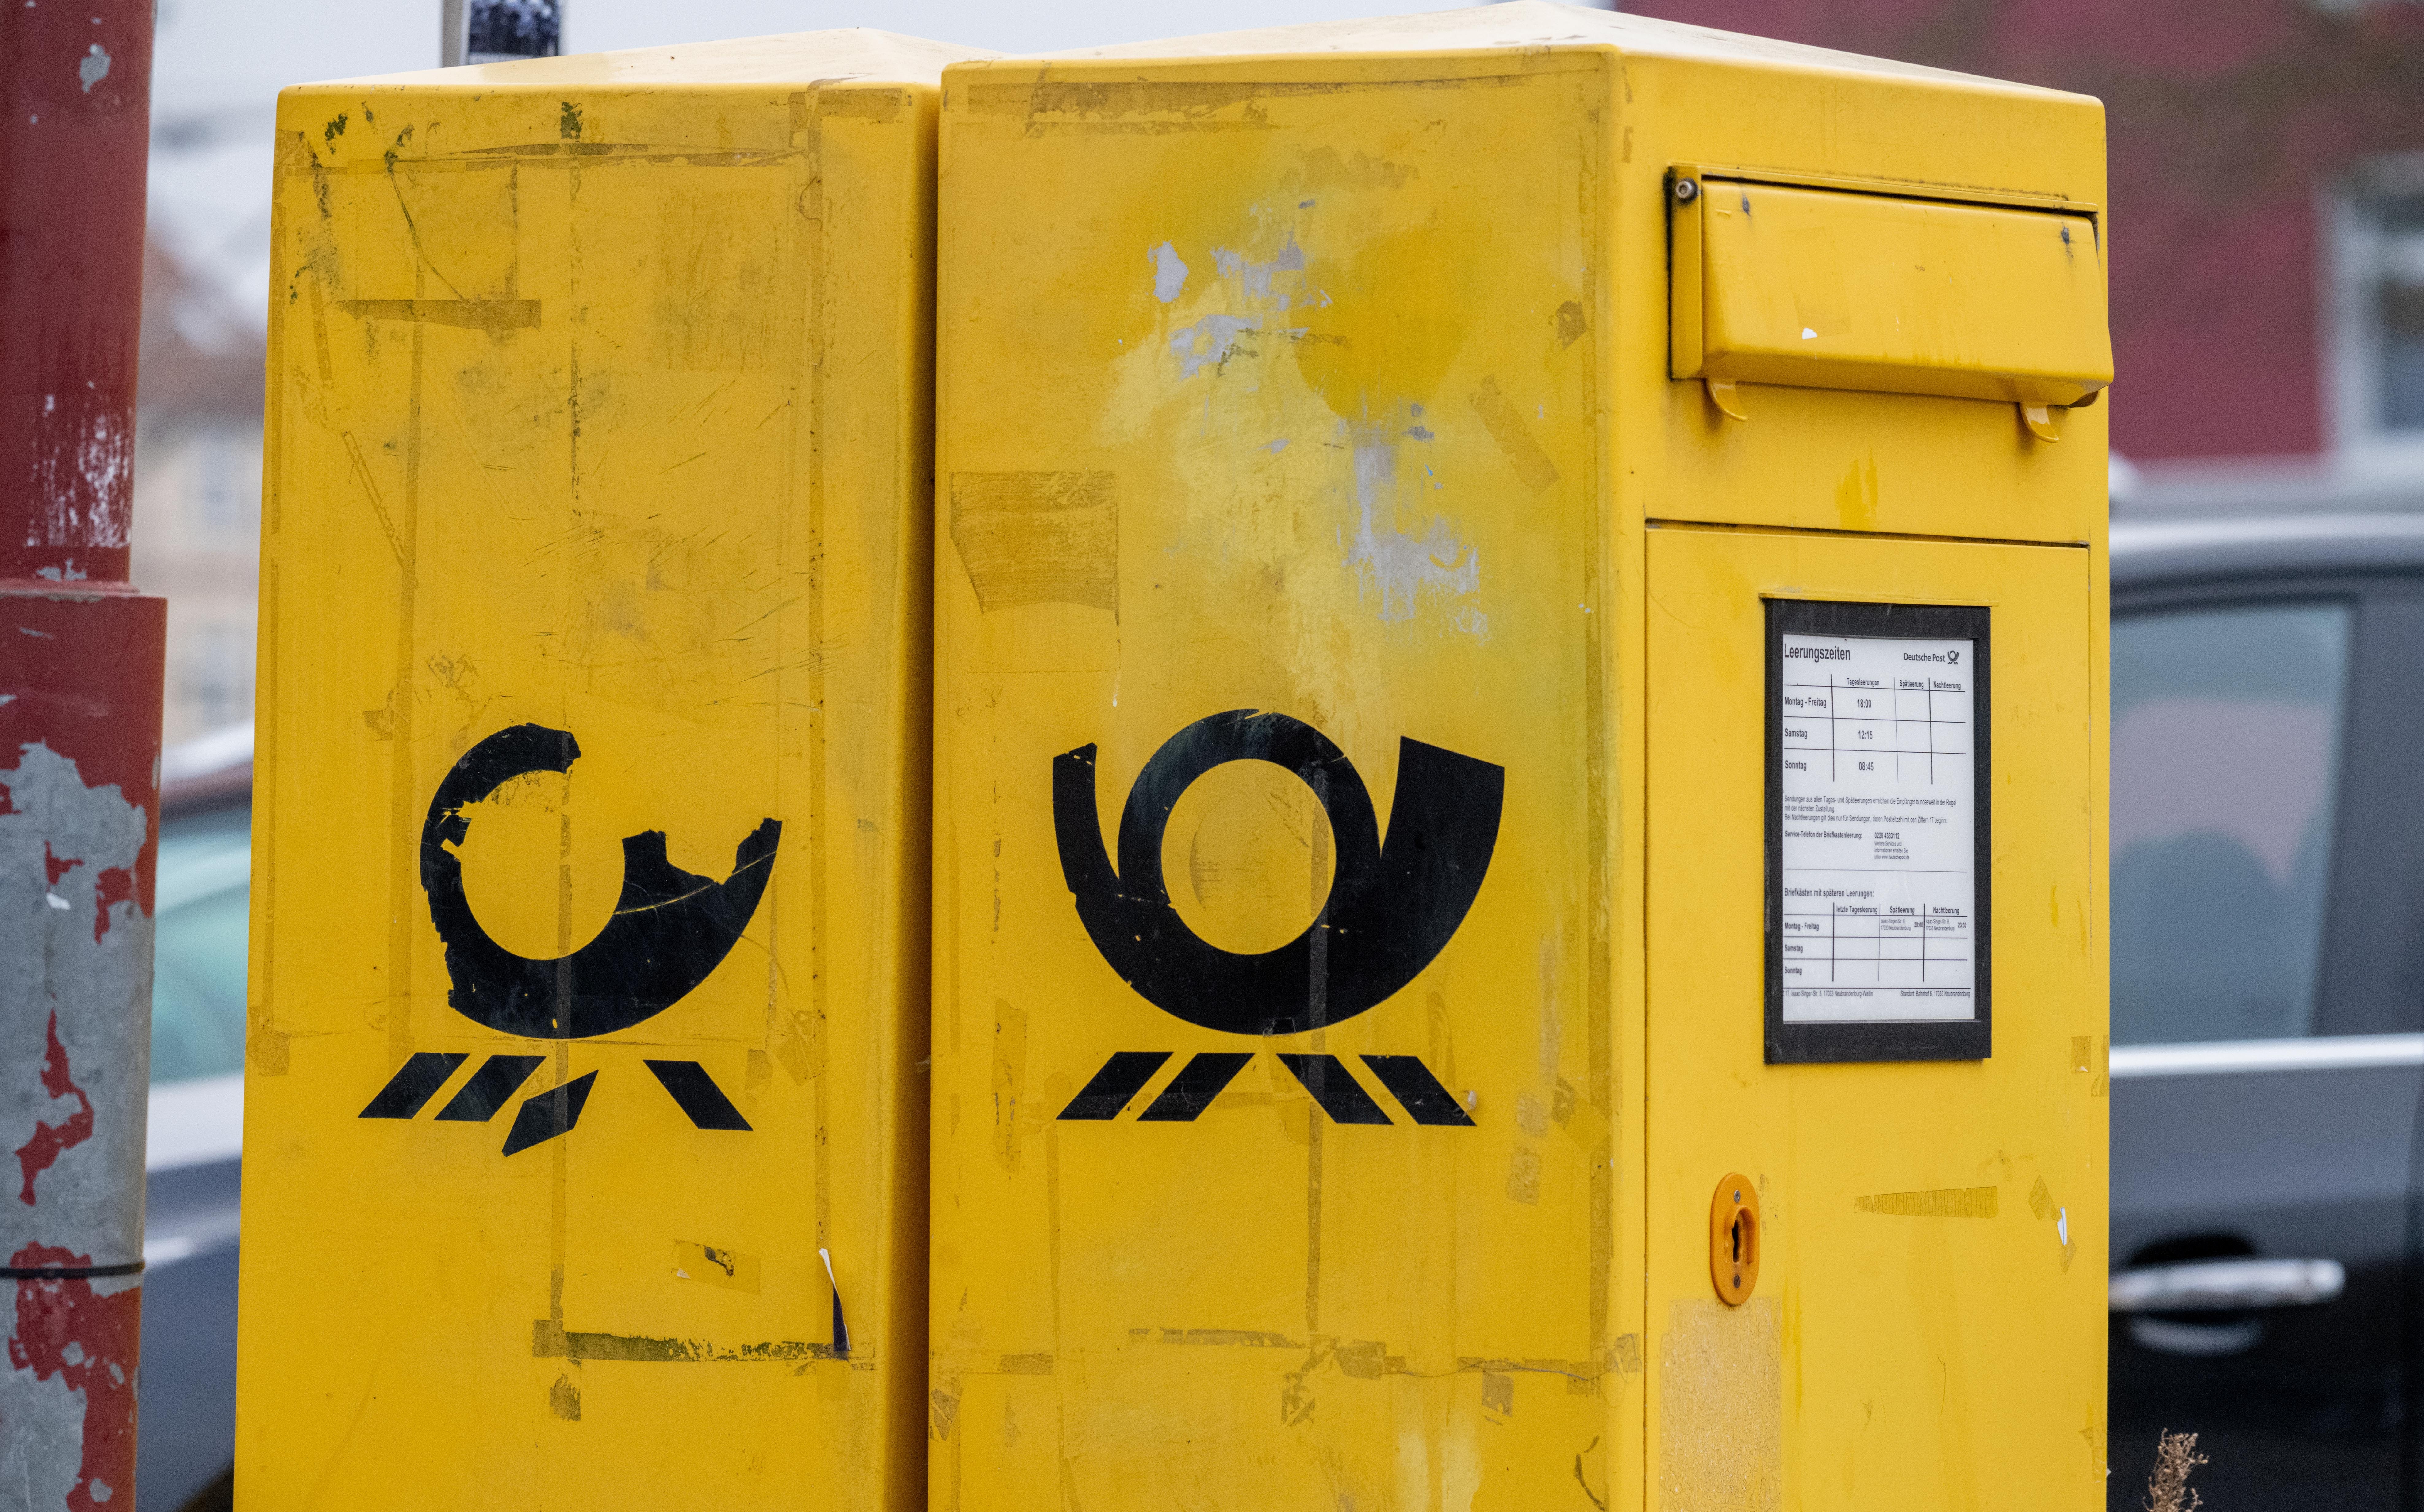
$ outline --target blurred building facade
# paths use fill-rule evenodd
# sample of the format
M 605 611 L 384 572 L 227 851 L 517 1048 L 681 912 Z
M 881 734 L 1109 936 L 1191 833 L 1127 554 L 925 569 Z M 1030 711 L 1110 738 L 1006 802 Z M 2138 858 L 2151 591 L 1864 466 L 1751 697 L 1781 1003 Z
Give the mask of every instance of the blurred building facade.
M 147 247 L 135 477 L 134 581 L 142 590 L 168 599 L 167 655 L 164 741 L 172 745 L 252 717 L 263 433 L 263 339 L 255 315 L 237 308 L 229 294 L 190 271 L 156 238 Z
M 2119 378 L 2112 402 L 2115 449 L 2134 465 L 2125 508 L 2424 508 L 2424 2 L 2408 0 L 1623 0 L 1629 11 L 2097 94 L 2109 108 L 2112 305 Z M 167 738 L 171 743 L 249 719 L 252 712 L 270 127 L 265 107 L 170 108 L 155 112 L 154 240 L 147 268 L 136 484 L 135 581 L 170 602 Z
M 2093 94 L 2108 106 L 2112 310 L 2118 376 L 2112 400 L 2114 448 L 2137 466 L 2133 508 L 2424 508 L 2424 6 L 2406 0 L 1624 0 L 1630 11 Z

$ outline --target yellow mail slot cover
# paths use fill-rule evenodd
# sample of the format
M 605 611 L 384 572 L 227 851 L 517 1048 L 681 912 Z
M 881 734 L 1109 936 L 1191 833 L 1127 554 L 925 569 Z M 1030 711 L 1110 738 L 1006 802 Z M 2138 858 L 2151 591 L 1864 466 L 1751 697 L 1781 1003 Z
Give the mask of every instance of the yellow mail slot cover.
M 2065 406 L 2090 399 L 2113 378 L 2098 226 L 2089 213 L 1970 204 L 1727 180 L 1679 170 L 1674 181 L 1673 374 L 1679 378 L 1885 391 Z

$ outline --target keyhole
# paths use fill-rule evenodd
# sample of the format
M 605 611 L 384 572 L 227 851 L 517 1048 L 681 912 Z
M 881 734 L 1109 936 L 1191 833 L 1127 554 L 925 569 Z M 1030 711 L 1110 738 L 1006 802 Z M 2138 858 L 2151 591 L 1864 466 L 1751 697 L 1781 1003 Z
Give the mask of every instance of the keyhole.
M 1713 1198 L 1708 1233 L 1711 1280 L 1720 1298 L 1729 1305 L 1741 1306 L 1756 1285 L 1762 1263 L 1762 1246 L 1758 1197 L 1748 1182 L 1737 1172 L 1719 1185 Z

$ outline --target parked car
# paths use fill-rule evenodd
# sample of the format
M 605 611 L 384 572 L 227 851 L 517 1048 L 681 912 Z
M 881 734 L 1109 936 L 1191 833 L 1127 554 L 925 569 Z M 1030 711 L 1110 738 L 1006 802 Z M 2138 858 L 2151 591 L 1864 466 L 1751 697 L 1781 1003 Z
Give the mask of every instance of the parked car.
M 161 828 L 154 903 L 155 952 L 136 1494 L 137 1512 L 209 1512 L 229 1505 L 233 1438 L 238 1216 L 248 915 L 251 729 L 247 724 L 164 753 Z
M 2194 1477 L 2209 1504 L 2237 1510 L 2418 1507 L 2415 1377 L 2424 1362 L 2424 1313 L 2416 1299 L 2424 1201 L 2416 1157 L 2424 1090 L 2424 517 L 2309 517 L 2115 526 L 2113 537 L 2112 1045 L 2113 1310 L 2107 1442 L 2113 1512 L 2139 1507 L 2161 1430 L 2195 1431 L 2209 1462 Z M 248 880 L 249 730 L 173 751 L 164 764 L 138 1491 L 140 1512 L 224 1505 L 232 1442 L 235 1276 Z
M 2110 1507 L 2139 1508 L 2161 1430 L 2194 1431 L 2209 1460 L 2193 1481 L 2218 1508 L 2416 1508 L 2419 1189 L 2415 1157 L 2424 1071 L 2424 517 L 2291 517 L 2116 526 L 2113 533 L 2112 1098 L 2113 1262 L 2109 1424 Z

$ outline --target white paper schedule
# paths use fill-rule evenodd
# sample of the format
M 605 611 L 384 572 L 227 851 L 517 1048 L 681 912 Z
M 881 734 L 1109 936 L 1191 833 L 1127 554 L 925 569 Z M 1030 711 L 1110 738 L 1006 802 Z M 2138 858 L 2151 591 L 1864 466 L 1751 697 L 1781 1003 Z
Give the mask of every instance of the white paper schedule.
M 1974 641 L 1787 633 L 1782 634 L 1778 698 L 1780 1010 L 1785 1023 L 1957 1021 L 1975 1018 L 1976 798 L 1972 711 L 1976 661 Z

